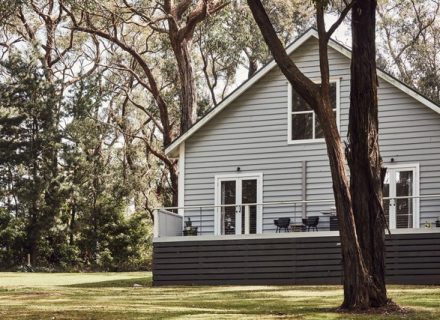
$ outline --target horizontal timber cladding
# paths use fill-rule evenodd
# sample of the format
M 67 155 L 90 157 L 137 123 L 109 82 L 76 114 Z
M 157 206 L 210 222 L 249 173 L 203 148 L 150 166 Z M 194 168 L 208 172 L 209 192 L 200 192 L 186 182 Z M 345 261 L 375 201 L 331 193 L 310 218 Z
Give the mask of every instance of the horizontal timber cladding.
M 263 173 L 263 202 L 291 201 L 304 198 L 311 201 L 333 198 L 331 177 L 325 142 L 288 144 L 288 81 L 276 66 L 185 141 L 185 170 L 184 181 L 185 187 L 184 206 L 211 206 L 215 204 L 215 175 L 234 174 L 239 166 L 242 173 Z M 420 195 L 438 194 L 440 187 L 440 115 L 385 80 L 379 78 L 378 93 L 381 155 L 385 166 L 400 164 L 420 164 Z M 331 79 L 339 79 L 340 91 L 340 129 L 342 137 L 346 137 L 348 128 L 350 97 L 350 60 L 334 49 L 329 48 L 329 64 Z M 318 42 L 314 37 L 304 43 L 292 53 L 292 58 L 304 74 L 313 79 L 320 79 Z M 295 206 L 277 206 L 275 207 L 263 207 L 263 232 L 275 232 L 276 227 L 272 220 L 284 217 L 295 218 Z M 202 215 L 198 210 L 185 210 L 185 217 L 190 217 L 194 226 L 199 226 L 200 215 L 203 227 L 200 233 L 204 235 L 214 235 L 214 210 L 203 209 Z M 434 223 L 439 216 L 440 199 L 420 199 L 420 218 L 417 222 L 417 227 L 427 223 Z M 321 215 L 321 211 L 329 211 L 333 204 L 308 204 L 304 211 L 309 215 Z M 302 182 L 302 161 L 307 161 L 305 193 Z M 329 223 L 320 220 L 318 227 L 322 230 L 328 229 Z M 302 213 L 301 207 L 296 213 Z
M 258 284 L 341 284 L 343 274 L 341 262 L 340 243 L 339 236 L 318 236 L 317 234 L 312 237 L 277 237 L 261 239 L 199 240 L 154 242 L 153 265 L 153 284 L 158 286 L 163 285 L 226 285 L 243 284 L 247 285 Z M 387 283 L 402 284 L 440 284 L 440 232 L 424 233 L 396 234 L 386 236 L 386 273 Z

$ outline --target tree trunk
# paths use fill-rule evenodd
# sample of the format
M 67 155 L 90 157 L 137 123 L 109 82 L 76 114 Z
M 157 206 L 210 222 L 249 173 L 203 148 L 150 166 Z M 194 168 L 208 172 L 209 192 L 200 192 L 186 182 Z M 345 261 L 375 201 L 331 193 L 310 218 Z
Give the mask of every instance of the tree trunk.
M 179 176 L 176 172 L 176 170 L 175 166 L 172 168 L 170 168 L 170 178 L 172 193 L 172 205 L 173 207 L 177 207 L 179 202 L 178 201 L 178 184 Z
M 369 285 L 369 306 L 373 307 L 384 306 L 387 302 L 387 296 L 385 284 L 384 239 L 384 230 L 386 226 L 382 204 L 382 191 L 381 168 L 382 162 L 379 150 L 377 88 L 375 37 L 375 19 L 376 1 L 372 0 L 356 2 L 352 10 L 352 44 L 351 85 L 348 135 L 350 148 L 348 157 L 351 179 L 350 187 L 352 198 L 352 205 L 356 223 L 359 242 L 366 267 L 371 278 Z
M 196 103 L 197 99 L 196 92 L 194 74 L 192 66 L 192 60 L 190 52 L 191 42 L 190 40 L 184 39 L 179 42 L 178 39 L 171 39 L 172 43 L 172 47 L 175 55 L 179 72 L 180 82 L 180 103 L 181 115 L 180 126 L 181 134 L 187 131 L 197 119 L 197 108 Z
M 72 246 L 74 245 L 74 232 L 76 221 L 76 202 L 77 201 L 73 200 L 71 211 L 71 220 L 69 226 L 69 245 Z
M 348 154 L 356 157 L 356 167 L 352 167 L 355 177 L 349 185 L 346 169 L 346 158 L 342 141 L 336 123 L 330 103 L 329 86 L 328 40 L 331 34 L 326 31 L 324 20 L 324 4 L 316 4 L 319 41 L 320 69 L 322 82 L 320 86 L 315 84 L 301 72 L 287 54 L 259 0 L 248 0 L 251 11 L 274 58 L 283 73 L 301 97 L 308 102 L 316 114 L 324 132 L 332 177 L 335 200 L 339 223 L 344 272 L 344 301 L 341 307 L 349 309 L 365 309 L 383 305 L 387 303 L 383 273 L 384 267 L 383 261 L 384 233 L 380 212 L 382 199 L 381 190 L 379 150 L 377 146 L 377 109 L 374 36 L 375 22 L 374 18 L 375 0 L 368 0 L 356 5 L 353 10 L 353 23 L 358 25 L 353 34 L 353 48 L 363 38 L 364 28 L 368 28 L 368 35 L 363 45 L 356 48 L 357 52 L 353 56 L 351 93 L 357 97 L 351 101 L 351 108 L 361 102 L 364 106 L 354 112 L 363 113 L 357 117 L 350 115 L 350 128 L 357 128 L 356 134 L 350 136 L 351 147 L 356 151 L 351 150 Z M 337 27 L 337 22 L 330 30 Z M 367 181 L 357 181 L 364 178 Z M 347 7 L 346 13 L 351 8 Z
M 335 202 L 339 223 L 341 245 L 342 261 L 344 273 L 343 283 L 344 289 L 344 302 L 342 307 L 353 309 L 357 308 L 361 309 L 368 308 L 369 303 L 368 284 L 369 278 L 368 271 L 365 265 L 356 230 L 348 177 L 345 166 L 346 160 L 344 152 L 344 147 L 335 120 L 331 121 L 326 121 L 323 119 L 334 119 L 333 112 L 331 108 L 330 98 L 328 94 L 327 96 L 322 97 L 323 102 L 328 107 L 318 107 L 317 112 L 324 134 L 326 142 L 328 156 L 330 165 Z
M 255 57 L 251 56 L 249 56 L 248 75 L 248 79 L 252 77 L 256 72 L 258 70 L 258 66 L 257 59 Z

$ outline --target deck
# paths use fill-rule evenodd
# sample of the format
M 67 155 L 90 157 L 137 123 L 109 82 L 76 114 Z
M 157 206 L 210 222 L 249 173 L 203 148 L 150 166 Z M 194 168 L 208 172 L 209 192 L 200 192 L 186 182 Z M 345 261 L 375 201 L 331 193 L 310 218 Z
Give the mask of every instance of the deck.
M 193 237 L 164 237 L 154 239 L 153 268 L 153 284 L 157 286 L 172 285 L 239 285 L 306 284 L 340 284 L 343 276 L 341 260 L 339 233 L 335 231 L 323 231 L 325 232 L 272 233 L 219 236 L 209 235 Z M 431 229 L 404 229 L 394 230 L 392 234 L 386 236 L 386 275 L 388 283 L 401 284 L 440 284 L 440 227 Z

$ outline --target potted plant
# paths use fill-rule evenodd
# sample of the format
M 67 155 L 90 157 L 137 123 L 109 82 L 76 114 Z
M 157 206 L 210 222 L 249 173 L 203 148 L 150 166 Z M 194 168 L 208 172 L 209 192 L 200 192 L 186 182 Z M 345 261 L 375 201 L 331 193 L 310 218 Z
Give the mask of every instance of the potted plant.
M 187 221 L 185 221 L 185 226 L 183 231 L 183 235 L 186 236 L 196 236 L 198 231 L 198 227 L 193 227 L 192 224 L 190 217 L 189 216 Z

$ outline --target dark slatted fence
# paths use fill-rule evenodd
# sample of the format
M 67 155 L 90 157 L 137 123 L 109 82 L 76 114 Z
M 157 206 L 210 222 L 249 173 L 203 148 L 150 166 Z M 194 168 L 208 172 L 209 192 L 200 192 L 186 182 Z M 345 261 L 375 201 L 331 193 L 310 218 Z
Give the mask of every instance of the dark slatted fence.
M 225 240 L 158 242 L 154 242 L 153 271 L 153 285 L 252 284 L 341 284 L 342 272 L 340 248 L 340 241 L 338 236 L 315 236 L 313 237 L 286 237 L 259 239 L 243 239 Z M 440 233 L 429 233 L 395 234 L 387 237 L 386 246 L 386 266 L 388 283 L 408 284 L 440 284 Z

